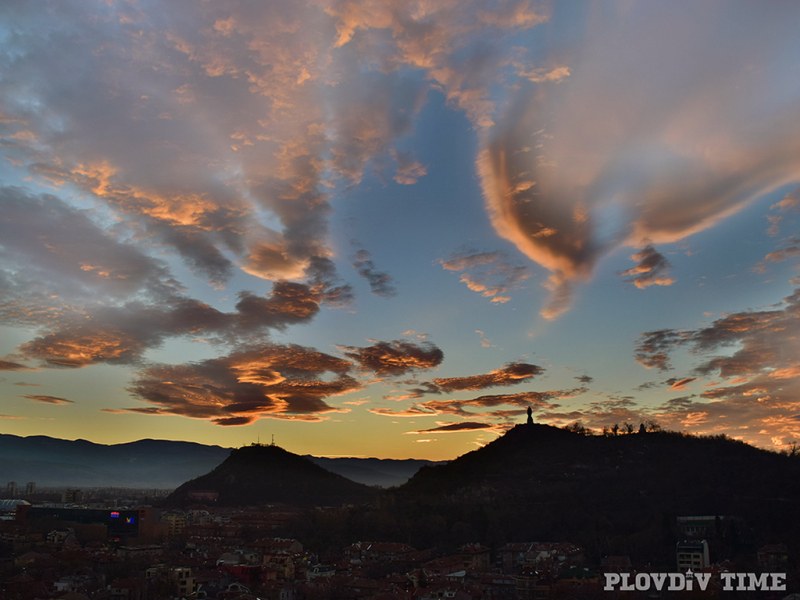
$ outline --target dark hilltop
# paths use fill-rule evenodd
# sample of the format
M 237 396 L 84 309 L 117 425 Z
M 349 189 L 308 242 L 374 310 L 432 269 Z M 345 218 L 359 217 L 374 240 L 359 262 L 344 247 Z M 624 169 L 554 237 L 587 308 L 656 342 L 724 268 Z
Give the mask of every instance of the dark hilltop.
M 184 483 L 165 499 L 165 506 L 177 506 L 191 504 L 213 496 L 215 505 L 222 506 L 240 506 L 282 503 L 298 506 L 325 506 L 367 502 L 376 496 L 377 490 L 328 471 L 305 458 L 273 445 L 252 444 L 233 451 L 223 462 L 209 473 Z

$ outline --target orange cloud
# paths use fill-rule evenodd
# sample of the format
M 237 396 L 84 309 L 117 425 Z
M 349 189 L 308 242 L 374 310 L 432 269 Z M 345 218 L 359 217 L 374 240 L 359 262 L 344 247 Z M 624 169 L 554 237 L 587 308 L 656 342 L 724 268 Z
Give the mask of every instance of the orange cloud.
M 406 434 L 411 434 L 416 435 L 430 433 L 448 433 L 471 432 L 483 430 L 491 430 L 496 431 L 499 429 L 497 425 L 477 422 L 468 422 L 445 423 L 433 428 L 406 432 Z
M 12 371 L 33 370 L 30 368 L 23 364 L 17 362 L 5 360 L 0 360 L 0 371 Z
M 73 401 L 62 397 L 46 395 L 24 395 L 23 397 L 37 402 L 57 405 L 70 404 L 74 403 Z
M 265 345 L 258 348 L 233 353 L 227 356 L 186 365 L 154 365 L 144 368 L 138 375 L 130 389 L 135 396 L 147 402 L 150 406 L 129 408 L 125 410 L 147 414 L 172 414 L 209 420 L 220 425 L 245 425 L 259 418 L 319 421 L 323 414 L 338 411 L 325 402 L 326 398 L 357 390 L 361 385 L 347 374 L 352 365 L 347 361 L 304 347 L 293 345 Z M 327 373 L 333 377 L 322 377 Z
M 67 367 L 82 367 L 101 362 L 130 362 L 140 355 L 144 347 L 143 343 L 131 336 L 119 330 L 108 329 L 108 330 L 88 332 L 74 331 L 65 331 L 40 337 L 21 346 L 20 351 L 28 357 L 41 360 L 52 366 Z
M 675 390 L 684 390 L 688 384 L 696 380 L 696 377 L 687 377 L 680 379 L 671 379 L 667 381 L 671 388 Z
M 342 346 L 343 353 L 357 362 L 364 368 L 372 371 L 379 375 L 399 375 L 411 371 L 436 367 L 442 362 L 444 355 L 440 349 L 430 343 L 420 344 L 398 340 L 388 342 L 379 342 L 367 347 Z
M 516 362 L 510 363 L 501 369 L 497 369 L 485 374 L 474 375 L 462 377 L 438 378 L 433 380 L 433 384 L 442 392 L 450 392 L 460 390 L 474 390 L 483 389 L 488 387 L 514 385 L 527 381 L 544 372 L 544 368 L 532 364 Z
M 665 275 L 670 267 L 669 261 L 649 244 L 640 251 L 630 256 L 632 260 L 637 261 L 637 265 L 622 272 L 623 276 L 629 278 L 626 280 L 632 283 L 638 288 L 643 289 L 654 285 L 659 286 L 667 286 L 672 285 L 675 281 L 674 279 Z

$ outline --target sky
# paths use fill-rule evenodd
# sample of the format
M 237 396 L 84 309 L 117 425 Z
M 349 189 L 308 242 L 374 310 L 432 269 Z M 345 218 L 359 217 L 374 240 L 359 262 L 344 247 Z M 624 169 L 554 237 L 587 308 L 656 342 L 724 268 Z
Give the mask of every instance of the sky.
M 728 436 L 777 451 L 800 441 L 800 39 L 796 34 L 800 4 L 789 2 L 438 0 L 322 0 L 310 2 L 87 0 L 37 2 L 6 0 L 0 11 L 0 432 L 117 443 L 152 437 L 233 446 L 272 440 L 293 452 L 330 456 L 449 459 L 486 444 L 533 412 L 535 421 L 560 426 L 578 422 L 593 429 L 646 422 L 689 433 Z

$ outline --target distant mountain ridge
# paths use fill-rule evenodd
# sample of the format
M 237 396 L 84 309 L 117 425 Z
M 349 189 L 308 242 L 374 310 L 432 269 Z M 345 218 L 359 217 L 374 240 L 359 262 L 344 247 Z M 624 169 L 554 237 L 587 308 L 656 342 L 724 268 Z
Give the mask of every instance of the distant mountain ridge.
M 224 447 L 181 441 L 144 439 L 126 443 L 108 445 L 82 440 L 66 440 L 44 436 L 23 437 L 9 434 L 0 434 L 0 484 L 4 490 L 6 482 L 15 481 L 22 490 L 27 482 L 35 481 L 39 487 L 113 487 L 174 489 L 188 480 L 209 472 L 225 460 L 233 449 Z M 422 466 L 436 463 L 417 459 L 397 460 L 370 458 L 331 458 L 306 456 L 312 461 L 326 469 L 360 483 L 386 487 L 400 485 L 408 479 Z
M 411 478 L 423 467 L 445 464 L 444 460 L 439 462 L 416 459 L 389 459 L 345 457 L 332 458 L 328 457 L 316 457 L 308 455 L 303 456 L 325 469 L 343 476 L 355 482 L 383 487 L 391 487 L 401 485 Z
M 182 482 L 214 467 L 228 456 L 231 449 L 188 442 L 145 439 L 127 443 L 107 445 L 81 440 L 66 440 L 42 436 L 22 437 L 0 433 L 0 483 L 15 481 L 23 487 L 27 481 L 35 481 L 39 487 L 52 486 L 98 487 L 173 488 Z

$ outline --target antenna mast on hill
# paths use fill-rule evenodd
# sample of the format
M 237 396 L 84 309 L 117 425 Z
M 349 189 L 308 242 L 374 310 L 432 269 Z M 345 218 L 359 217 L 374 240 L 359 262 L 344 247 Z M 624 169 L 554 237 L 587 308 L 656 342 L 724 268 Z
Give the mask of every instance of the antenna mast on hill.
M 272 440 L 271 445 L 274 446 L 275 446 L 275 443 L 274 434 L 272 434 Z

